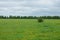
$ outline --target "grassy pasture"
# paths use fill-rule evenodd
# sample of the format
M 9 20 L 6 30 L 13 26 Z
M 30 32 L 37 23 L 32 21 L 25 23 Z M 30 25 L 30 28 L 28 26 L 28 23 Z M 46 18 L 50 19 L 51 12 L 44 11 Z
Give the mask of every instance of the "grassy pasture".
M 60 19 L 45 19 L 44 22 L 40 23 L 38 23 L 36 19 L 0 19 L 0 40 L 60 40 Z

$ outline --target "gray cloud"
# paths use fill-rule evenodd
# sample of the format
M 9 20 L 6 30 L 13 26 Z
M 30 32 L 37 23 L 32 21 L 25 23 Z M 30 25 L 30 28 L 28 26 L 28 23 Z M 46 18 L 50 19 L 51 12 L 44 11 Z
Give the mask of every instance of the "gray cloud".
M 45 15 L 43 16 L 48 15 L 56 15 L 60 16 L 60 7 L 59 3 L 60 5 L 60 0 L 0 0 L 0 15 L 6 15 L 6 16 L 10 15 L 14 15 L 27 16 L 31 15 L 36 16 Z

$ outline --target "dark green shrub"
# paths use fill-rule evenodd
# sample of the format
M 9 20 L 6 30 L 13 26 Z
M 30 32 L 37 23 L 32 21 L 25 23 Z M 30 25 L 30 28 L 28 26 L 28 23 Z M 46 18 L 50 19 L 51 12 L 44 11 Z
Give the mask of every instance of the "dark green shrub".
M 38 18 L 38 22 L 43 22 L 43 19 L 42 18 Z

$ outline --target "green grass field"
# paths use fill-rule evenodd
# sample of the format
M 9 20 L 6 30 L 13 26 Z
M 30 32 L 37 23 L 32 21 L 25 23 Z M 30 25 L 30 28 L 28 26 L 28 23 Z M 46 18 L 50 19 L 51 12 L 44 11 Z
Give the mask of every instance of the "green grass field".
M 44 22 L 40 23 L 38 23 L 36 19 L 0 19 L 0 40 L 60 40 L 60 19 L 45 19 Z

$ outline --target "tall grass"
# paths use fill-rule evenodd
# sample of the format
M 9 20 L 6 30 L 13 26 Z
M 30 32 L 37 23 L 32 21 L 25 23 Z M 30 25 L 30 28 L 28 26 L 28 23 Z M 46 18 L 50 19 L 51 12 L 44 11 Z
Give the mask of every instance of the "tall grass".
M 45 19 L 44 22 L 40 23 L 38 23 L 36 19 L 0 19 L 0 40 L 60 40 L 60 18 L 59 20 L 57 19 L 50 19 L 52 20 L 48 19 Z

